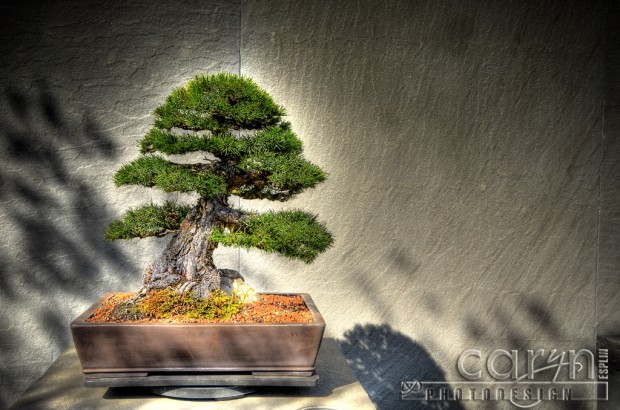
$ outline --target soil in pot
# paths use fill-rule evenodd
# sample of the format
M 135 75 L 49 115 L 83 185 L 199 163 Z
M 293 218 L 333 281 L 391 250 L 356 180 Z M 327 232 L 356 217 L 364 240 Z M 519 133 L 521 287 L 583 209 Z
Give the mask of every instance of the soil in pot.
M 209 298 L 203 299 L 195 298 L 190 294 L 180 295 L 172 290 L 153 291 L 148 295 L 135 301 L 136 293 L 117 293 L 106 300 L 93 314 L 87 321 L 93 323 L 309 323 L 313 321 L 312 314 L 305 304 L 301 295 L 259 294 L 259 301 L 244 304 L 237 301 L 224 293 L 212 292 Z

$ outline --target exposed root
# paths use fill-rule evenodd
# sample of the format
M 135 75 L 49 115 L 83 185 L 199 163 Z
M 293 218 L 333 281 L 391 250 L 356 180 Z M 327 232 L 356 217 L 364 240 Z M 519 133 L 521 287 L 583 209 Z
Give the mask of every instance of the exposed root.
M 127 303 L 128 303 L 133 305 L 134 304 L 140 299 L 147 295 L 149 290 L 146 286 L 144 286 L 141 288 L 136 292 L 135 296 L 128 300 Z
M 182 295 L 189 291 L 191 291 L 197 284 L 197 283 L 192 281 L 188 281 L 179 285 L 176 290 L 177 290 L 178 293 Z

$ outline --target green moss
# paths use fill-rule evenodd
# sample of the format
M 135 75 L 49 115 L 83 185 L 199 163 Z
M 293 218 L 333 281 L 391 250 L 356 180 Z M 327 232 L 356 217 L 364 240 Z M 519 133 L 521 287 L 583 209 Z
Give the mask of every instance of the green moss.
M 207 298 L 199 298 L 188 292 L 182 295 L 171 289 L 163 289 L 161 290 L 153 290 L 144 298 L 139 301 L 137 307 L 140 314 L 146 317 L 156 319 L 167 319 L 178 316 L 187 319 L 228 319 L 243 309 L 243 304 L 233 297 L 220 290 L 215 290 L 211 292 Z

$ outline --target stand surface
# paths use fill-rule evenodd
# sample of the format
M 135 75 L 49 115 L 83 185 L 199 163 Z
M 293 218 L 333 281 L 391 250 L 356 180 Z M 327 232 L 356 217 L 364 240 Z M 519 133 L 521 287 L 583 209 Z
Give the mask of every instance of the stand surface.
M 14 409 L 134 409 L 205 408 L 206 404 L 204 400 L 181 400 L 159 396 L 147 388 L 137 387 L 85 387 L 85 378 L 74 348 L 63 353 L 52 365 L 45 374 L 30 387 L 12 407 Z M 362 410 L 375 408 L 368 396 L 350 369 L 334 339 L 323 339 L 316 365 L 316 372 L 320 377 L 318 386 L 312 387 L 251 387 L 253 391 L 246 396 L 229 400 L 208 401 L 208 409 L 301 409 L 305 408 L 348 409 Z M 183 391 L 175 397 L 183 398 Z M 224 396 L 220 399 L 234 398 L 230 397 Z

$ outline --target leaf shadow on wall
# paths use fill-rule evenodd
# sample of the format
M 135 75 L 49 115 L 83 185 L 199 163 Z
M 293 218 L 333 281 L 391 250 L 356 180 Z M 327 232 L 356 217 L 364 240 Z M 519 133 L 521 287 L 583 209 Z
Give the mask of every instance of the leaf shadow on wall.
M 112 269 L 119 273 L 136 271 L 131 261 L 103 238 L 102 232 L 110 216 L 106 213 L 103 199 L 93 187 L 98 185 L 90 179 L 99 177 L 91 172 L 87 178 L 77 167 L 96 167 L 98 161 L 106 162 L 114 159 L 116 147 L 110 137 L 106 135 L 88 113 L 76 113 L 63 108 L 44 80 L 27 87 L 9 87 L 0 91 L 0 152 L 3 158 L 0 170 L 0 227 L 3 235 L 0 241 L 0 320 L 9 328 L 0 330 L 0 348 L 2 359 L 0 370 L 0 407 L 4 407 L 11 394 L 21 391 L 39 376 L 37 368 L 47 368 L 56 355 L 72 344 L 68 325 L 75 309 L 94 302 L 93 296 L 107 291 L 104 270 Z M 29 332 L 35 333 L 33 338 L 24 337 Z M 15 379 L 16 370 L 21 376 Z
M 488 344 L 495 339 L 495 348 L 507 350 L 515 349 L 519 352 L 525 352 L 530 349 L 539 349 L 544 348 L 549 355 L 552 349 L 559 348 L 560 353 L 566 349 L 579 349 L 584 348 L 592 350 L 596 346 L 574 346 L 571 341 L 570 332 L 565 329 L 561 321 L 553 317 L 544 300 L 529 294 L 522 293 L 518 305 L 497 305 L 491 313 L 491 320 L 484 320 L 468 314 L 462 328 L 469 340 L 475 341 L 472 345 Z M 547 400 L 538 405 L 533 402 L 527 403 L 533 408 L 548 408 L 572 410 L 584 410 L 592 408 L 592 400 L 560 400 L 551 402 Z M 552 367 L 544 372 L 545 366 L 538 363 L 536 367 L 535 381 L 544 382 L 552 382 L 558 377 L 556 368 Z M 555 344 L 551 347 L 544 345 L 546 339 L 560 343 L 569 343 L 568 347 L 559 346 Z M 566 380 L 568 368 L 563 368 L 559 374 L 558 380 Z M 577 376 L 581 377 L 588 373 L 584 367 L 577 370 Z M 517 363 L 521 375 L 525 375 L 524 363 Z M 550 359 L 554 356 L 547 356 L 550 365 L 564 359 Z
M 463 410 L 461 404 L 455 401 L 432 401 L 401 400 L 401 382 L 426 381 L 445 382 L 445 376 L 442 370 L 429 354 L 426 349 L 405 335 L 392 329 L 389 324 L 376 325 L 372 324 L 362 325 L 358 324 L 344 334 L 344 340 L 338 340 L 342 351 L 363 387 L 379 410 L 417 409 L 421 410 L 426 409 Z
M 389 326 L 395 309 L 378 301 L 385 323 L 377 324 L 357 324 L 344 334 L 344 340 L 339 340 L 344 356 L 378 409 L 463 409 L 462 405 L 454 401 L 425 402 L 421 401 L 402 401 L 400 397 L 401 381 L 425 381 L 446 382 L 446 375 L 423 345 Z M 464 313 L 465 319 L 459 330 L 472 347 L 486 346 L 495 348 L 524 350 L 543 347 L 534 340 L 553 341 L 571 340 L 561 320 L 553 315 L 547 302 L 534 294 L 519 294 L 515 305 L 506 303 L 494 305 L 488 316 L 478 317 L 472 313 Z M 417 296 L 423 301 L 424 312 L 440 321 L 452 312 L 433 290 L 422 289 Z M 404 250 L 394 250 L 392 257 L 397 272 L 417 272 L 421 265 Z M 568 401 L 543 404 L 564 409 L 586 409 L 591 403 L 584 401 Z M 355 284 L 361 288 L 361 294 L 373 295 L 375 291 L 367 282 L 359 281 Z M 486 408 L 503 405 L 491 400 Z M 435 348 L 433 355 L 441 355 L 441 349 Z M 579 346 L 579 348 L 589 348 L 592 346 Z M 454 382 L 467 380 L 457 378 Z M 457 358 L 453 360 L 455 368 Z

